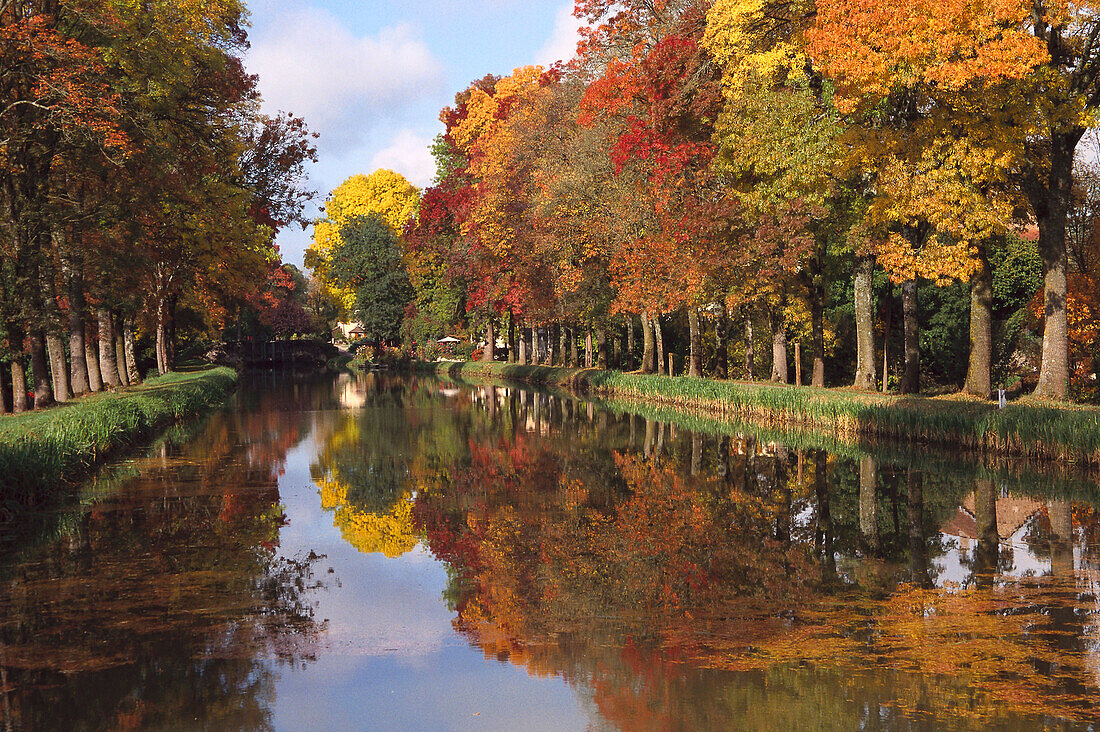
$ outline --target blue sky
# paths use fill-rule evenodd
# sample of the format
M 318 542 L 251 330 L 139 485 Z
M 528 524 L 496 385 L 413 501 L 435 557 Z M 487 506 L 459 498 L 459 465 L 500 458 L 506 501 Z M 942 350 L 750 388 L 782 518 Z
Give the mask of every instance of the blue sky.
M 318 142 L 320 161 L 312 170 L 312 184 L 319 192 L 318 206 L 327 193 L 351 175 L 385 167 L 401 173 L 419 187 L 428 184 L 434 171 L 426 146 L 442 128 L 438 120 L 439 109 L 453 102 L 454 94 L 487 73 L 507 74 L 517 67 L 534 63 L 545 65 L 573 54 L 578 23 L 571 15 L 573 0 L 528 1 L 518 0 L 375 0 L 363 3 L 345 0 L 250 0 L 252 48 L 245 59 L 250 72 L 259 74 L 265 112 L 291 111 L 304 117 L 321 136 Z M 312 233 L 295 230 L 282 233 L 279 241 L 285 260 L 299 265 Z

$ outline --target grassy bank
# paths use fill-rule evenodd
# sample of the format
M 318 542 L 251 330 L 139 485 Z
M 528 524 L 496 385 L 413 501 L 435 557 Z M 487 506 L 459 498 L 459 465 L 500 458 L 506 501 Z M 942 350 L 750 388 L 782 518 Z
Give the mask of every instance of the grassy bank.
M 1085 466 L 1100 466 L 1100 409 L 1080 407 L 1059 407 L 1015 403 L 1000 411 L 993 403 L 954 399 L 890 396 L 843 389 L 816 389 L 679 377 L 674 378 L 607 371 L 518 365 L 499 363 L 422 363 L 421 368 L 450 376 L 491 377 L 591 391 L 596 394 L 701 410 L 722 416 L 758 421 L 777 426 L 810 427 L 849 437 L 885 438 L 911 444 L 965 449 L 993 454 L 1059 461 Z
M 139 386 L 117 392 L 91 395 L 50 410 L 0 418 L 0 498 L 26 501 L 54 488 L 61 482 L 79 478 L 114 451 L 134 445 L 168 425 L 203 413 L 223 403 L 236 384 L 237 374 L 227 367 L 171 374 L 151 379 Z

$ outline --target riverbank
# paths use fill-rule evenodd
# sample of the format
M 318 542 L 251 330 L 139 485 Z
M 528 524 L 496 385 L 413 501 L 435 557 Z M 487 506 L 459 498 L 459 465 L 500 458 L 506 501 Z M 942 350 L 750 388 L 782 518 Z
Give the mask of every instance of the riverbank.
M 0 417 L 0 473 L 3 477 L 0 500 L 30 501 L 63 482 L 78 479 L 115 451 L 134 445 L 172 423 L 200 415 L 224 403 L 237 383 L 236 371 L 220 367 L 198 371 L 170 374 L 150 379 L 142 385 L 123 390 L 90 395 L 46 411 Z
M 780 427 L 809 427 L 844 436 L 860 438 L 884 438 L 910 444 L 963 449 L 984 453 L 1074 464 L 1084 467 L 1100 465 L 1100 410 L 1088 407 L 1060 407 L 1015 402 L 1002 410 L 990 402 L 952 398 L 884 395 L 847 389 L 829 389 L 636 374 L 611 371 L 475 362 L 417 363 L 416 369 L 454 377 L 487 377 L 587 391 L 600 396 L 612 396 L 704 411 L 723 417 L 751 420 Z

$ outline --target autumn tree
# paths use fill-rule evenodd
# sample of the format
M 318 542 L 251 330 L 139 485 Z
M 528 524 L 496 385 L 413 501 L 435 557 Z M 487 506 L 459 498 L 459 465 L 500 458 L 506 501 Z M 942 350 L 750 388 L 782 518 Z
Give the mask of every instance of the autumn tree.
M 401 329 L 403 340 L 420 344 L 439 339 L 460 326 L 466 313 L 466 286 L 459 254 L 460 222 L 471 192 L 468 180 L 463 172 L 465 160 L 444 135 L 440 135 L 433 144 L 433 156 L 436 160 L 437 170 L 435 182 L 422 193 L 415 219 L 407 223 L 403 236 L 405 244 L 405 259 L 415 297 Z
M 328 195 L 324 208 L 324 216 L 314 222 L 313 242 L 307 250 L 305 263 L 320 279 L 331 287 L 335 285 L 327 270 L 330 254 L 340 243 L 340 230 L 355 217 L 378 214 L 395 235 L 400 235 L 416 213 L 420 192 L 400 174 L 380 168 L 369 175 L 358 174 L 350 177 Z M 348 315 L 356 308 L 355 292 L 351 289 L 335 287 L 334 294 Z
M 880 262 L 902 286 L 905 333 L 905 364 L 901 392 L 919 390 L 916 279 L 974 279 L 974 365 L 971 389 L 989 394 L 989 271 L 978 251 L 986 240 L 1007 230 L 1013 213 L 1008 174 L 1019 164 L 1020 141 L 1018 126 L 1003 115 L 1001 102 L 1013 82 L 1026 78 L 1043 57 L 1043 50 L 1024 28 L 1031 8 L 1023 2 L 992 7 L 966 3 L 880 3 L 873 6 L 818 0 L 814 27 L 809 32 L 809 54 L 836 86 L 836 105 L 850 123 L 847 138 L 851 166 L 876 180 L 868 217 Z
M 1069 328 L 1065 304 L 1068 291 L 1066 229 L 1073 193 L 1073 165 L 1078 144 L 1091 125 L 1100 106 L 1100 49 L 1095 40 L 1100 29 L 1100 8 L 1092 1 L 1072 3 L 1061 0 L 1041 0 L 1027 5 L 1029 29 L 1046 54 L 1036 72 L 1014 88 L 1014 93 L 1023 94 L 1030 103 L 1018 117 L 1029 132 L 1022 184 L 1039 228 L 1039 247 L 1044 263 L 1044 328 L 1042 362 L 1036 396 L 1049 399 L 1065 399 L 1068 394 L 1069 370 Z
M 333 283 L 343 290 L 353 292 L 355 296 L 355 308 L 353 312 L 359 319 L 369 339 L 381 342 L 393 342 L 399 338 L 401 322 L 407 305 L 413 294 L 402 257 L 400 241 L 388 223 L 379 214 L 351 216 L 340 229 L 336 242 L 330 251 L 327 271 Z
M 840 262 L 858 254 L 855 278 L 857 351 L 856 386 L 874 387 L 874 363 L 869 260 L 850 232 L 860 201 L 859 192 L 842 170 L 840 136 L 844 129 L 821 70 L 806 55 L 807 33 L 813 25 L 814 3 L 758 3 L 729 0 L 716 2 L 708 13 L 704 42 L 723 69 L 724 108 L 715 132 L 719 148 L 716 168 L 766 230 L 777 225 L 789 227 L 797 221 L 805 228 L 784 247 L 759 249 L 744 276 L 767 285 L 757 288 L 739 287 L 739 298 L 750 311 L 754 295 L 773 316 L 776 361 L 782 356 L 783 323 L 797 318 L 798 302 L 809 312 L 813 359 L 811 384 L 824 386 L 825 328 L 824 316 L 828 277 L 837 275 Z M 788 258 L 781 264 L 775 258 L 777 254 Z
M 52 256 L 54 166 L 66 151 L 92 149 L 102 156 L 125 156 L 129 142 L 117 124 L 122 101 L 109 82 L 102 37 L 110 28 L 111 16 L 77 3 L 60 3 L 25 0 L 0 4 L 0 141 L 0 168 L 3 217 L 3 263 L 7 271 L 7 340 L 13 354 L 12 375 L 16 411 L 25 409 L 24 339 L 29 348 L 36 406 L 47 406 L 55 399 L 46 347 L 56 330 L 56 296 Z M 50 343 L 55 353 L 60 341 Z
M 533 159 L 526 144 L 532 133 L 544 127 L 547 93 L 543 70 L 538 66 L 516 69 L 512 75 L 497 80 L 490 93 L 475 85 L 464 105 L 464 116 L 449 134 L 468 162 L 465 171 L 474 184 L 469 208 L 459 227 L 466 244 L 468 308 L 480 310 L 486 323 L 486 361 L 492 358 L 496 340 L 495 319 L 503 312 L 530 319 L 532 325 L 544 319 L 552 297 L 532 219 Z

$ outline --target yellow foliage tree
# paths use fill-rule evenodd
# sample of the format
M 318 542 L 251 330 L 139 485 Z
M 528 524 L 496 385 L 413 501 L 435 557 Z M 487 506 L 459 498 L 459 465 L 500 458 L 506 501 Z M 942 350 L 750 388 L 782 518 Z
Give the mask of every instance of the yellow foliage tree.
M 419 204 L 420 191 L 401 175 L 388 169 L 379 169 L 369 175 L 355 174 L 331 192 L 324 206 L 324 216 L 314 222 L 313 242 L 306 252 L 305 263 L 327 287 L 341 307 L 342 315 L 346 316 L 355 309 L 355 295 L 350 289 L 337 287 L 328 276 L 327 267 L 332 250 L 339 241 L 340 229 L 349 221 L 358 216 L 379 215 L 400 237 L 406 224 L 414 218 Z
M 381 553 L 390 559 L 402 556 L 415 548 L 419 539 L 412 522 L 412 493 L 407 493 L 384 514 L 372 513 L 347 502 L 347 487 L 337 479 L 329 475 L 319 481 L 323 509 L 334 512 L 334 526 L 340 529 L 343 539 L 362 553 Z

